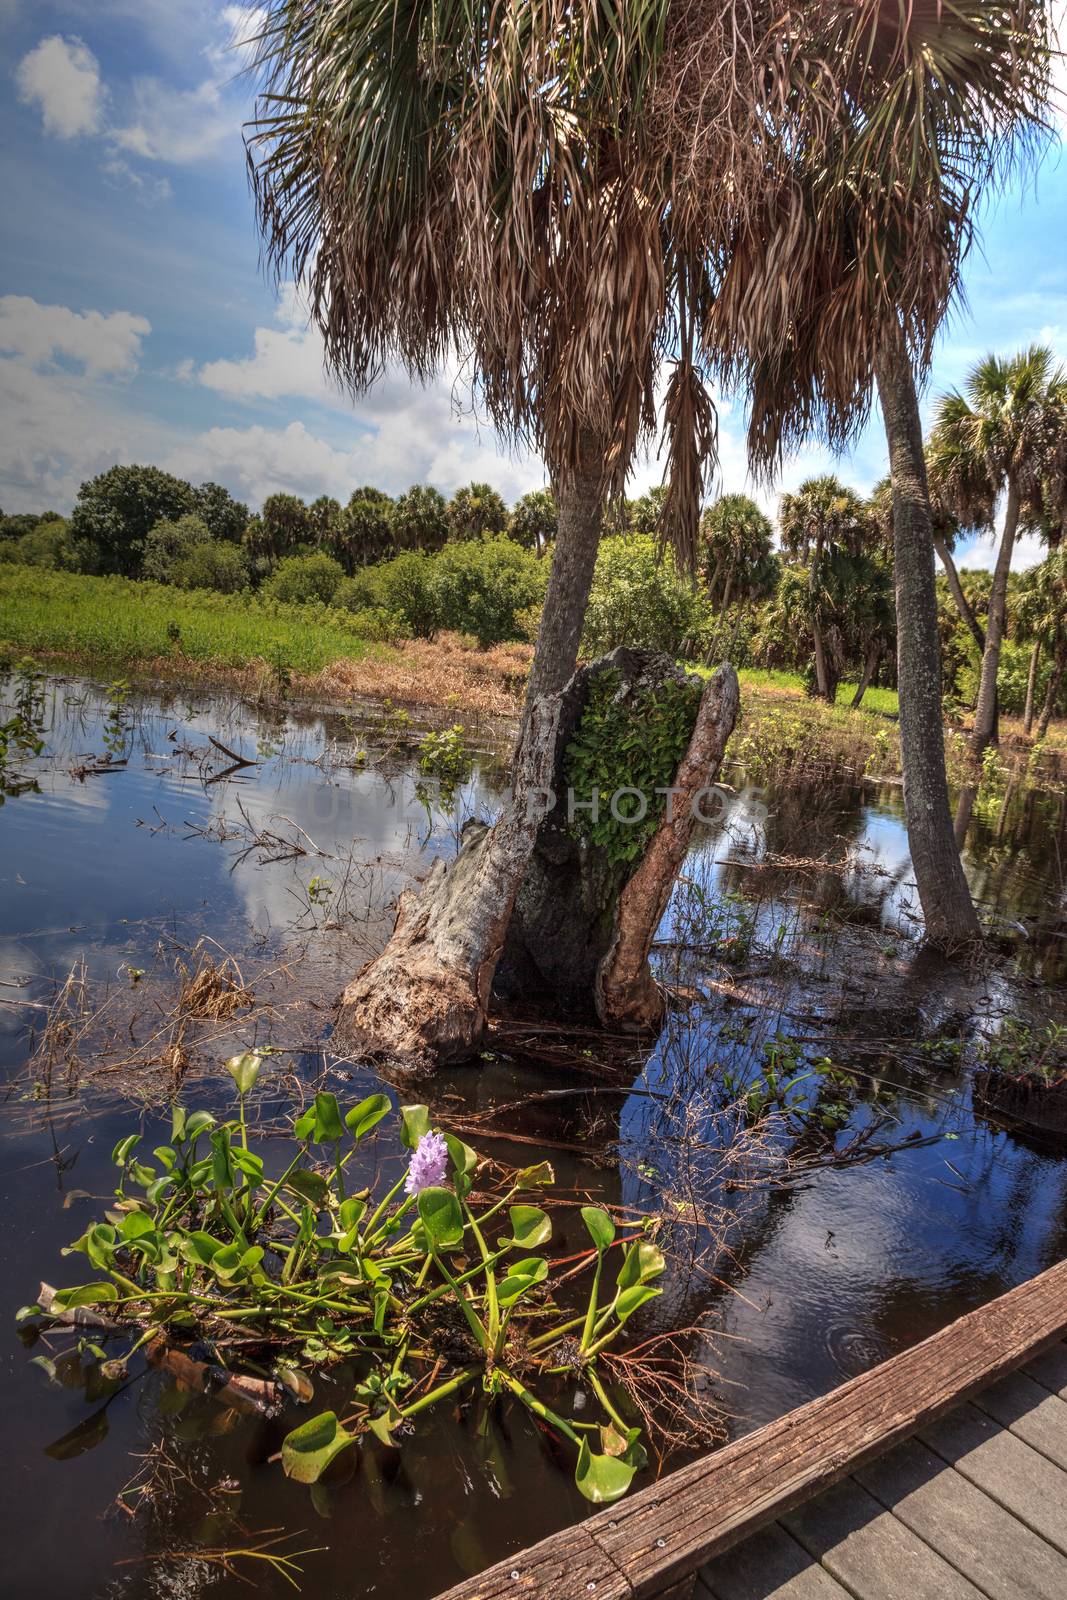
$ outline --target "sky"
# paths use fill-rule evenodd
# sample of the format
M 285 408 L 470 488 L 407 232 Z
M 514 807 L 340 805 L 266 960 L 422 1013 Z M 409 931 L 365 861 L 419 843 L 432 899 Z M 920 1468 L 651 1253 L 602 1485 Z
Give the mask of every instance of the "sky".
M 118 461 L 152 463 L 195 481 L 219 481 L 255 508 L 273 491 L 344 499 L 363 482 L 396 494 L 415 482 L 432 482 L 446 494 L 472 479 L 491 481 L 509 502 L 546 482 L 541 460 L 508 452 L 473 410 L 455 369 L 423 388 L 392 372 L 356 403 L 339 393 L 323 376 L 321 346 L 288 285 L 277 294 L 262 267 L 240 140 L 252 93 L 241 42 L 254 32 L 254 7 L 214 0 L 0 0 L 0 176 L 5 226 L 0 251 L 0 507 L 5 511 L 70 510 L 81 482 Z M 956 312 L 940 337 L 924 413 L 987 352 L 1009 353 L 1038 340 L 1067 359 L 1067 120 L 1035 173 L 989 204 L 965 276 L 967 305 Z M 866 492 L 887 469 L 884 436 L 877 414 L 843 460 L 814 443 L 786 464 L 779 485 L 754 490 L 746 478 L 743 410 L 725 402 L 720 409 L 719 489 L 752 491 L 771 513 L 780 490 L 830 469 Z M 635 493 L 660 480 L 662 465 L 653 457 L 637 464 L 630 488 Z M 961 552 L 967 566 L 992 566 L 993 541 L 977 540 Z M 1021 540 L 1016 566 L 1040 558 L 1036 540 Z

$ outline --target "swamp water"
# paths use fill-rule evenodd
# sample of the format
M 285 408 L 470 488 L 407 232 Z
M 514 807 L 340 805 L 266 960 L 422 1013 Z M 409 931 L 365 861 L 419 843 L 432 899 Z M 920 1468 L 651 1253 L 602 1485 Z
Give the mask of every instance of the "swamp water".
M 570 1460 L 520 1406 L 441 1405 L 425 1414 L 399 1454 L 365 1441 L 353 1479 L 318 1500 L 267 1460 L 308 1412 L 293 1404 L 278 1423 L 237 1417 L 134 1358 L 128 1382 L 111 1390 L 68 1333 L 20 1334 L 14 1316 L 43 1278 L 57 1286 L 86 1279 L 87 1262 L 59 1254 L 102 1210 L 117 1178 L 109 1154 L 120 1135 L 141 1128 L 147 1150 L 169 1137 L 171 1099 L 228 1115 L 232 1101 L 218 1064 L 240 1047 L 277 1044 L 250 1109 L 263 1127 L 326 1087 L 346 1105 L 383 1086 L 397 1101 L 428 1099 L 434 1115 L 485 1154 L 516 1167 L 548 1157 L 556 1168 L 550 1259 L 559 1263 L 588 1246 L 575 1208 L 596 1201 L 629 1218 L 656 1215 L 668 1264 L 664 1295 L 635 1318 L 632 1343 L 679 1329 L 730 1435 L 767 1421 L 903 1348 L 1059 1259 L 1067 1249 L 1067 1164 L 1053 1146 L 999 1126 L 972 1103 L 970 1080 L 991 1039 L 1037 1037 L 1065 1014 L 1067 822 L 1062 794 L 1027 789 L 983 795 L 971 806 L 964 860 L 1000 944 L 980 969 L 945 968 L 920 954 L 898 788 L 869 782 L 784 787 L 756 797 L 741 790 L 696 841 L 657 949 L 665 980 L 694 992 L 651 1051 L 511 1023 L 477 1064 L 395 1092 L 368 1067 L 329 1054 L 330 1005 L 348 976 L 386 936 L 394 894 L 456 848 L 457 816 L 493 813 L 503 777 L 489 736 L 450 809 L 423 792 L 404 717 L 389 713 L 273 713 L 202 696 L 111 693 L 78 681 L 45 685 L 45 752 L 25 765 L 38 785 L 0 806 L 0 1054 L 4 1091 L 0 1146 L 0 1364 L 1 1492 L 9 1517 L 3 1589 L 8 1596 L 182 1596 L 292 1593 L 286 1578 L 249 1549 L 293 1556 L 306 1594 L 423 1598 L 586 1513 Z M 178 985 L 208 957 L 252 993 L 233 1015 L 190 1021 L 175 1006 Z M 404 1159 L 388 1123 L 366 1149 L 364 1178 L 398 1175 Z M 344 1380 L 318 1377 L 312 1411 L 345 1404 Z M 258 762 L 230 773 L 228 750 Z

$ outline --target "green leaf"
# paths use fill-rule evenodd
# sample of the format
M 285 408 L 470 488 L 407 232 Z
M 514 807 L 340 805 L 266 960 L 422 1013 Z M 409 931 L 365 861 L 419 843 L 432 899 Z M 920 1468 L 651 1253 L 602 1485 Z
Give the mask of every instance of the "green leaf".
M 183 1236 L 179 1248 L 181 1255 L 194 1266 L 209 1266 L 218 1252 L 224 1248 L 223 1242 L 204 1231 L 196 1230 Z
M 555 1181 L 555 1174 L 552 1165 L 547 1160 L 518 1172 L 515 1182 L 517 1187 L 522 1188 L 553 1185 Z
M 210 1131 L 216 1127 L 216 1120 L 209 1112 L 202 1110 L 197 1110 L 187 1117 L 184 1136 L 187 1141 L 194 1142 L 204 1133 Z
M 225 1068 L 235 1083 L 239 1095 L 242 1099 L 248 1095 L 254 1087 L 262 1068 L 264 1059 L 262 1055 L 255 1051 L 251 1051 L 232 1056 L 226 1061 Z
M 614 1312 L 620 1323 L 624 1322 L 645 1303 L 662 1294 L 662 1289 L 637 1284 L 618 1294 L 614 1303 Z
M 229 1132 L 227 1128 L 221 1127 L 212 1132 L 210 1141 L 212 1148 L 211 1169 L 212 1181 L 219 1190 L 228 1190 L 233 1187 L 235 1175 Z
M 132 1150 L 140 1141 L 140 1135 L 136 1133 L 126 1136 L 117 1142 L 112 1152 L 111 1159 L 116 1166 L 125 1167 L 129 1161 Z
M 622 1291 L 638 1284 L 643 1284 L 660 1275 L 665 1269 L 665 1259 L 658 1247 L 648 1241 L 643 1240 L 636 1242 L 628 1249 L 617 1279 L 617 1288 Z
M 533 1249 L 549 1240 L 552 1232 L 551 1220 L 544 1211 L 536 1207 L 521 1205 L 508 1208 L 511 1224 L 510 1240 L 501 1241 L 517 1248 Z
M 637 1469 L 623 1458 L 592 1453 L 587 1440 L 583 1438 L 575 1473 L 575 1481 L 579 1490 L 586 1499 L 596 1504 L 609 1504 L 621 1498 L 628 1490 Z
M 64 1310 L 118 1300 L 118 1291 L 114 1283 L 100 1282 L 59 1290 L 55 1295 L 51 1307 L 56 1310 Z
M 63 1254 L 78 1252 L 85 1253 L 91 1264 L 101 1270 L 108 1270 L 118 1237 L 117 1229 L 109 1224 L 100 1223 L 89 1226 L 81 1237 L 71 1245 L 63 1250 Z
M 282 1464 L 287 1475 L 297 1481 L 306 1484 L 316 1483 L 335 1460 L 355 1443 L 355 1437 L 343 1428 L 334 1412 L 327 1411 L 309 1420 L 288 1434 L 282 1445 Z
M 445 1132 L 443 1136 L 448 1149 L 452 1167 L 457 1176 L 468 1177 L 474 1172 L 480 1159 L 478 1153 L 453 1134 Z
M 367 1201 L 360 1197 L 351 1197 L 342 1202 L 338 1211 L 338 1219 L 341 1230 L 348 1231 L 358 1226 L 367 1208 Z
M 420 1191 L 417 1201 L 418 1212 L 431 1246 L 435 1250 L 448 1248 L 463 1242 L 463 1222 L 461 1209 L 457 1196 L 444 1188 L 430 1187 Z
M 401 1127 L 401 1141 L 406 1148 L 415 1150 L 421 1138 L 430 1131 L 430 1120 L 429 1109 L 425 1104 L 400 1107 Z
M 290 1189 L 302 1199 L 317 1207 L 322 1205 L 328 1193 L 328 1182 L 321 1174 L 305 1169 L 295 1169 L 286 1180 L 285 1187 Z
M 315 1096 L 314 1109 L 315 1116 L 313 1138 L 313 1143 L 335 1143 L 343 1137 L 344 1129 L 336 1098 L 332 1093 L 322 1092 Z
M 141 1211 L 131 1211 L 124 1216 L 119 1228 L 119 1233 L 126 1242 L 131 1242 L 145 1235 L 155 1233 L 155 1223 L 152 1217 Z
M 358 1142 L 370 1132 L 391 1111 L 391 1102 L 386 1094 L 378 1093 L 368 1096 L 345 1114 L 344 1121 L 353 1139 Z
M 610 1247 L 615 1238 L 615 1226 L 609 1214 L 601 1208 L 588 1206 L 581 1209 L 582 1220 L 598 1252 L 602 1253 Z
M 497 1287 L 497 1298 L 500 1306 L 507 1307 L 515 1302 L 530 1289 L 547 1278 L 548 1272 L 548 1263 L 543 1257 L 528 1257 L 511 1264 L 507 1275 Z

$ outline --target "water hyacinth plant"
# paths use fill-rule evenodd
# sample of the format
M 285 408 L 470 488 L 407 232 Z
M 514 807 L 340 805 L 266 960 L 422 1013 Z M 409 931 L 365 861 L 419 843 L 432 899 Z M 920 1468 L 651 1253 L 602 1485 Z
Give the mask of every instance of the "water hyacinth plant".
M 582 1208 L 593 1275 L 586 1305 L 577 1316 L 559 1310 L 549 1292 L 550 1263 L 539 1251 L 552 1237 L 547 1211 L 518 1197 L 555 1182 L 548 1162 L 514 1172 L 475 1208 L 471 1193 L 481 1157 L 457 1136 L 433 1128 L 424 1104 L 399 1108 L 399 1137 L 410 1155 L 405 1170 L 381 1196 L 354 1181 L 358 1147 L 394 1114 L 389 1097 L 376 1092 L 344 1111 L 333 1093 L 321 1092 L 292 1125 L 297 1151 L 275 1177 L 250 1142 L 245 1106 L 262 1071 L 263 1055 L 250 1051 L 226 1063 L 238 1094 L 237 1117 L 220 1122 L 207 1111 L 173 1107 L 170 1142 L 144 1155 L 137 1133 L 120 1140 L 112 1155 L 119 1177 L 113 1204 L 64 1253 L 85 1255 L 98 1277 L 47 1296 L 19 1316 L 83 1321 L 85 1313 L 134 1340 L 126 1358 L 145 1346 L 151 1359 L 197 1346 L 210 1352 L 216 1379 L 237 1389 L 252 1370 L 304 1402 L 314 1394 L 308 1370 L 349 1363 L 358 1374 L 345 1415 L 324 1411 L 287 1434 L 280 1457 L 287 1475 L 308 1485 L 353 1470 L 359 1438 L 368 1432 L 397 1449 L 422 1411 L 477 1384 L 489 1396 L 516 1400 L 575 1450 L 575 1481 L 586 1499 L 606 1504 L 624 1494 L 646 1458 L 639 1434 L 613 1399 L 596 1363 L 635 1312 L 655 1295 L 665 1259 L 647 1232 L 623 1245 L 613 1287 L 603 1288 L 616 1238 L 612 1217 L 596 1206 Z M 598 1421 L 561 1417 L 535 1390 L 570 1374 L 592 1391 L 603 1413 Z

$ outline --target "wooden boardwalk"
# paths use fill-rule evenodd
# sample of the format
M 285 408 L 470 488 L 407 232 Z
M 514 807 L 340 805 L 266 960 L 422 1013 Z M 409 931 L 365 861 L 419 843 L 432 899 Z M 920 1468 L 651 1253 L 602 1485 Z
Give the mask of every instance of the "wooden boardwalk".
M 700 1569 L 693 1593 L 696 1600 L 983 1600 L 1067 1600 L 1067 1345 L 1061 1344 L 885 1455 Z
M 880 1366 L 448 1591 L 440 1600 L 676 1600 L 1014 1600 L 1067 1600 L 1067 1260 Z

